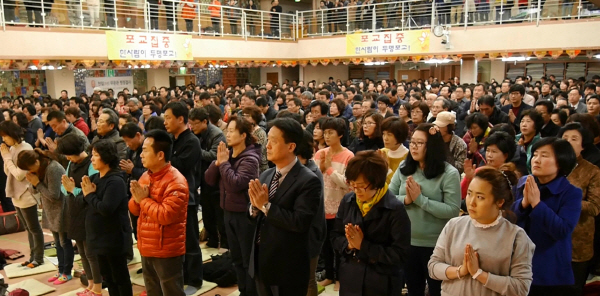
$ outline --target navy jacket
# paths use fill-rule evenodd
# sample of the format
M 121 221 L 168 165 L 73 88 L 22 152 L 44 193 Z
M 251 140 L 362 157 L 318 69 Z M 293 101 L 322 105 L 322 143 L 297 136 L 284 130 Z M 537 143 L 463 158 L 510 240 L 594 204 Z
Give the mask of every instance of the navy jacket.
M 522 115 L 523 111 L 530 109 L 534 108 L 533 107 L 523 102 L 520 104 L 517 114 L 515 114 L 516 118 L 514 122 L 512 123 L 515 130 L 516 134 L 520 134 L 520 123 L 522 119 Z M 508 104 L 510 105 L 502 106 L 501 111 L 507 114 L 507 116 L 512 108 L 512 104 Z M 509 121 L 510 123 L 510 118 Z
M 572 233 L 578 222 L 581 211 L 582 190 L 570 184 L 566 177 L 560 176 L 549 183 L 543 185 L 536 179 L 540 193 L 541 201 L 534 209 L 530 205 L 527 209 L 522 207 L 523 192 L 527 176 L 523 176 L 518 182 L 515 202 L 511 207 L 517 218 L 517 224 L 524 229 L 529 237 L 536 246 L 533 259 L 533 280 L 532 285 L 548 286 L 557 285 L 574 285 L 574 278 L 571 265 L 572 253 Z
M 322 190 L 321 195 L 321 200 L 315 216 L 311 225 L 311 228 L 309 232 L 309 252 L 310 258 L 314 258 L 320 254 L 323 244 L 326 238 L 326 224 L 324 206 L 324 194 Z M 323 176 L 321 171 L 313 160 L 308 160 L 305 167 L 312 171 L 319 179 L 323 186 Z
M 196 195 L 197 191 L 197 184 L 195 179 L 196 171 L 196 166 L 200 158 L 201 145 L 199 140 L 190 129 L 185 129 L 175 140 L 173 137 L 173 150 L 171 160 L 171 165 L 177 169 L 187 180 L 189 189 L 189 198 L 188 205 L 197 205 Z

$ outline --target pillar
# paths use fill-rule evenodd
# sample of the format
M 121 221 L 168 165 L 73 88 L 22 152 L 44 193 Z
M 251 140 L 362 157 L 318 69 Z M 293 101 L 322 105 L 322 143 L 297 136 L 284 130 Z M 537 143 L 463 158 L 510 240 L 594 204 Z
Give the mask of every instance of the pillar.
M 47 93 L 54 98 L 59 98 L 62 90 L 66 90 L 70 97 L 77 96 L 75 88 L 75 84 L 74 71 L 66 69 L 62 69 L 60 70 L 45 70 L 45 73 L 47 85 Z
M 147 89 L 150 90 L 152 86 L 155 86 L 157 90 L 158 89 L 163 86 L 168 87 L 169 87 L 170 82 L 169 81 L 169 69 L 165 68 L 160 68 L 158 69 L 148 69 L 147 72 Z
M 477 68 L 477 61 L 473 58 L 462 58 L 461 63 L 460 80 L 461 84 L 468 83 L 477 83 L 477 77 L 478 73 Z
M 501 60 L 492 60 L 491 63 L 491 67 L 490 78 L 492 78 L 499 82 L 501 81 L 505 78 L 506 74 L 505 62 Z

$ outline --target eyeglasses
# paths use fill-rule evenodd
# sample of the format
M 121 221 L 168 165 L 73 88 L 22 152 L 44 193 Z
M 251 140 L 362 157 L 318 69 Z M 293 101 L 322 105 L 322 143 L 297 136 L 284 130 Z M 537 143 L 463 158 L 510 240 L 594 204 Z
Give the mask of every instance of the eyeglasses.
M 362 125 L 365 126 L 372 126 L 377 124 L 374 122 L 363 122 Z
M 413 146 L 417 148 L 419 148 L 426 144 L 428 142 L 420 142 L 410 141 L 409 144 L 409 146 Z
M 356 193 L 362 193 L 366 192 L 371 185 L 369 184 L 364 187 L 358 187 L 354 186 L 350 183 L 347 183 L 351 191 L 354 191 Z

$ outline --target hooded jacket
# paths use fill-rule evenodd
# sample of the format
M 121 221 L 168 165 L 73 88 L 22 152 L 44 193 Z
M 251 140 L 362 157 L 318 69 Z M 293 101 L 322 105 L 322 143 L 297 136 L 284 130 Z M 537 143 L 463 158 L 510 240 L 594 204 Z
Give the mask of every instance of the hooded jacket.
M 249 202 L 248 189 L 250 180 L 259 178 L 259 165 L 261 157 L 261 145 L 257 144 L 253 144 L 249 146 L 234 159 L 231 151 L 229 161 L 222 163 L 217 167 L 214 160 L 205 173 L 206 182 L 210 185 L 213 186 L 219 185 L 220 189 L 220 205 L 223 210 L 234 212 L 247 212 Z

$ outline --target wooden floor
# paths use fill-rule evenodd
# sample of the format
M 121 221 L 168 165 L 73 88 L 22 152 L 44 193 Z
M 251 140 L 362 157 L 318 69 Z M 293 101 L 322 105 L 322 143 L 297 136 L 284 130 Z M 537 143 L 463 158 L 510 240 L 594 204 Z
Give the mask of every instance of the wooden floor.
M 55 272 L 51 272 L 24 277 L 9 279 L 7 279 L 5 273 L 2 269 L 0 273 L 4 276 L 5 280 L 9 285 L 20 282 L 27 279 L 34 279 L 53 287 L 56 288 L 56 291 L 44 295 L 60 295 L 83 287 L 80 283 L 79 277 L 74 279 L 62 285 L 55 286 L 50 283 L 47 283 L 47 279 L 51 277 Z M 26 256 L 15 261 L 8 260 L 8 263 L 19 263 L 28 259 L 29 253 L 29 247 L 26 231 L 18 233 L 0 236 L 0 248 L 5 249 L 12 249 L 17 250 L 26 255 Z M 218 287 L 201 295 L 210 296 L 217 296 L 215 295 L 226 296 L 238 290 L 237 287 L 225 288 Z M 133 295 L 138 295 L 144 291 L 144 287 L 133 285 Z M 49 231 L 44 229 L 44 237 L 46 242 L 54 241 Z M 141 262 L 140 264 L 130 265 L 129 270 L 137 270 L 141 268 Z M 74 269 L 82 269 L 76 262 L 75 264 Z M 110 295 L 105 289 L 102 295 Z

